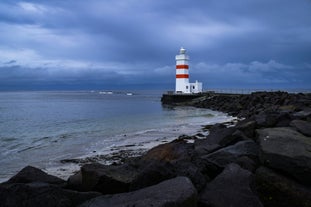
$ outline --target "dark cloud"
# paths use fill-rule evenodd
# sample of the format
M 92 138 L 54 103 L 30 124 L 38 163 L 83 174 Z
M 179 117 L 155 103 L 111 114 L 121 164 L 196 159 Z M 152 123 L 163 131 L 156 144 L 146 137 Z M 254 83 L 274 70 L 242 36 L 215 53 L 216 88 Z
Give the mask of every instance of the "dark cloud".
M 50 87 L 64 85 L 84 87 L 105 85 L 117 87 L 135 85 L 174 87 L 174 57 L 181 45 L 187 48 L 191 59 L 191 78 L 202 80 L 206 87 L 283 87 L 289 85 L 293 87 L 310 87 L 311 69 L 311 2 L 307 0 L 298 1 L 282 0 L 239 0 L 235 1 L 211 0 L 200 0 L 193 2 L 183 0 L 159 1 L 140 1 L 136 0 L 106 1 L 93 0 L 87 1 L 60 0 L 50 1 L 19 1 L 12 0 L 0 2 L 0 89 L 6 89 L 13 85 L 22 86 L 33 83 Z
M 7 62 L 4 62 L 4 64 L 9 64 L 7 65 L 14 64 L 18 61 L 14 60 L 11 60 Z

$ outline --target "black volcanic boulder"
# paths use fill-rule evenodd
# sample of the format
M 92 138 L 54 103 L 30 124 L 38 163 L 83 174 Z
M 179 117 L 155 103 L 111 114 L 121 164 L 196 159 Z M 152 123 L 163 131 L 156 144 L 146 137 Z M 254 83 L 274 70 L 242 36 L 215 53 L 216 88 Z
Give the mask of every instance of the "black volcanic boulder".
M 129 188 L 130 191 L 135 190 L 149 186 L 153 185 L 158 184 L 158 183 L 171 178 L 176 177 L 176 173 L 172 164 L 168 162 L 160 160 L 147 160 L 149 161 L 144 160 L 139 163 L 139 166 L 137 166 L 137 170 L 138 170 L 136 175 L 131 182 Z
M 279 206 L 286 207 L 311 207 L 311 189 L 304 186 L 287 177 L 276 172 L 271 169 L 265 167 L 261 167 L 256 170 L 256 189 L 259 195 L 259 196 L 265 207 L 275 207 Z
M 197 192 L 190 180 L 186 177 L 177 177 L 172 179 L 164 181 L 156 185 L 141 189 L 133 192 L 111 195 L 106 195 L 95 198 L 88 201 L 78 207 L 112 207 L 126 207 L 124 206 L 133 207 L 144 207 L 148 206 L 159 207 L 197 207 Z
M 279 116 L 278 117 L 278 121 L 276 125 L 276 127 L 287 127 L 289 126 L 291 121 L 292 121 L 291 115 L 287 112 L 280 112 Z
M 197 153 L 195 154 L 200 156 L 208 154 L 217 150 L 221 147 L 220 146 L 219 144 L 212 144 L 206 139 L 197 139 L 196 141 L 195 139 L 194 146 L 194 152 Z
M 64 184 L 65 182 L 65 181 L 59 178 L 48 174 L 37 168 L 30 166 L 28 166 L 24 168 L 14 176 L 7 181 L 6 183 L 25 183 L 38 182 L 42 182 L 52 184 Z
M 299 111 L 292 114 L 292 116 L 294 119 L 298 119 L 309 120 L 310 122 L 311 116 L 311 108 L 306 108 L 304 109 Z
M 221 174 L 217 176 L 214 180 L 207 184 L 204 190 L 200 193 L 199 198 L 199 206 L 206 207 L 204 206 L 223 207 L 239 207 L 243 206 L 252 207 L 263 207 L 259 199 L 256 194 L 252 191 L 251 186 L 254 178 L 251 172 L 248 171 L 241 168 L 239 165 L 232 163 L 225 168 Z
M 236 128 L 241 131 L 249 138 L 253 138 L 255 135 L 256 123 L 257 122 L 250 118 L 243 120 L 237 123 Z
M 256 124 L 258 128 L 263 127 L 273 127 L 277 125 L 279 119 L 280 113 L 276 112 L 264 111 L 254 116 L 255 118 Z
M 198 191 L 201 191 L 204 187 L 206 183 L 210 180 L 210 177 L 207 175 L 211 173 L 212 172 L 205 172 L 210 170 L 205 166 L 203 167 L 199 165 L 197 165 L 192 162 L 188 161 L 189 162 L 181 161 L 183 162 L 178 162 L 173 165 L 175 172 L 177 176 L 184 176 L 189 178 L 192 182 Z
M 72 175 L 68 178 L 66 188 L 79 191 L 83 191 L 82 180 L 82 175 L 81 171 L 78 171 L 78 172 L 73 175 Z
M 78 205 L 88 200 L 101 195 L 100 193 L 92 192 L 87 192 L 83 193 L 69 190 L 63 189 L 58 186 L 45 183 L 35 182 L 31 183 L 12 183 L 0 184 L 0 206 L 7 207 L 56 207 L 73 207 Z
M 193 151 L 193 144 L 189 144 L 184 140 L 179 139 L 169 143 L 163 144 L 151 149 L 144 155 L 138 159 L 132 160 L 122 165 L 112 166 L 108 166 L 94 163 L 85 165 L 81 168 L 81 179 L 79 173 L 71 177 L 68 181 L 68 187 L 77 190 L 87 191 L 91 190 L 100 192 L 104 194 L 111 194 L 131 191 L 157 184 L 165 180 L 170 179 L 179 175 L 184 176 L 188 176 L 193 179 L 194 182 L 200 186 L 204 185 L 206 181 L 205 176 L 200 173 L 200 169 L 191 163 Z M 188 164 L 191 164 L 191 167 L 184 167 Z
M 302 183 L 309 185 L 311 185 L 311 141 L 310 137 L 307 137 L 291 128 L 280 127 L 278 128 L 269 128 L 261 129 L 257 130 L 259 136 L 258 140 L 260 144 L 260 160 L 264 165 L 274 169 L 280 170 L 292 176 Z
M 257 162 L 259 150 L 258 146 L 254 141 L 250 140 L 244 140 L 246 141 L 241 141 L 236 143 L 236 144 L 228 146 L 229 147 L 222 148 L 214 152 L 207 155 L 200 157 L 203 159 L 220 167 L 224 167 L 229 164 L 233 162 L 241 164 L 243 167 L 243 161 L 245 161 L 249 163 L 253 161 L 246 160 L 245 157 L 247 157 Z M 254 166 L 250 168 L 254 168 L 256 166 Z M 244 157 L 245 158 L 243 160 L 242 157 Z
M 306 136 L 307 136 L 311 137 L 311 122 L 309 122 L 301 120 L 292 120 L 290 124 L 291 126 L 296 128 L 297 130 L 298 131 Z
M 147 162 L 149 161 L 156 160 L 160 161 L 171 162 L 181 160 L 190 160 L 193 153 L 194 145 L 186 142 L 188 141 L 182 139 L 178 139 L 169 143 L 163 144 L 155 147 L 149 150 L 146 154 L 142 156 L 142 160 Z
M 127 192 L 131 183 L 136 177 L 138 174 L 136 170 L 132 167 L 128 165 L 122 165 L 118 166 L 110 165 L 104 165 L 96 163 L 91 164 L 87 164 L 81 167 L 82 185 L 82 189 L 85 191 L 96 191 L 100 192 L 104 194 L 112 194 L 116 193 Z
M 205 184 L 209 179 L 208 175 L 207 175 L 201 171 L 206 169 L 205 165 L 197 165 L 193 163 L 194 155 L 194 145 L 188 143 L 184 140 L 179 139 L 172 142 L 166 144 L 160 145 L 148 151 L 142 158 L 139 162 L 139 174 L 132 184 L 130 189 L 137 189 L 151 185 L 157 184 L 161 181 L 177 176 L 186 176 L 191 179 L 195 186 L 198 190 L 202 189 Z
M 126 192 L 138 189 L 157 184 L 162 181 L 168 179 L 175 177 L 176 173 L 173 167 L 173 165 L 168 162 L 155 160 L 151 160 L 147 161 L 141 161 L 134 164 L 129 164 L 129 163 L 116 166 L 112 165 L 102 165 L 97 163 L 89 164 L 82 166 L 81 169 L 82 186 L 77 185 L 74 189 L 76 190 L 89 191 L 95 191 L 100 192 L 104 194 L 112 194 Z M 79 177 L 79 174 L 76 175 Z M 74 177 L 71 179 L 75 179 Z M 78 181 L 79 184 L 79 178 Z
M 205 140 L 207 144 L 216 144 L 221 146 L 225 146 L 231 144 L 235 142 L 235 137 L 232 136 L 232 134 L 237 130 L 233 127 L 231 127 L 227 128 L 225 125 L 221 124 L 217 124 L 212 127 L 211 127 L 209 135 L 207 136 Z

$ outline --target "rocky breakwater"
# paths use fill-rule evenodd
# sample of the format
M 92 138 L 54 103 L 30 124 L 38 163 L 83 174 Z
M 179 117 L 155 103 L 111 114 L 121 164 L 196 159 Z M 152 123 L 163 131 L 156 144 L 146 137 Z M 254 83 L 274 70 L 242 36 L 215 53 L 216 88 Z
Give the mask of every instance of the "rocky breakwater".
M 311 96 L 307 94 L 290 94 L 283 92 L 272 93 L 263 92 L 246 95 L 222 96 L 220 95 L 201 97 L 186 104 L 198 107 L 204 107 L 222 111 L 244 118 L 235 125 L 221 124 L 203 127 L 209 131 L 208 135 L 199 134 L 192 136 L 183 135 L 172 142 L 160 145 L 150 150 L 142 156 L 129 159 L 123 164 L 117 165 L 102 165 L 97 163 L 87 164 L 81 167 L 80 171 L 65 181 L 47 174 L 40 170 L 32 167 L 26 167 L 5 183 L 0 184 L 0 206 L 137 206 L 207 206 L 211 207 L 244 206 L 284 206 L 297 207 L 311 206 Z

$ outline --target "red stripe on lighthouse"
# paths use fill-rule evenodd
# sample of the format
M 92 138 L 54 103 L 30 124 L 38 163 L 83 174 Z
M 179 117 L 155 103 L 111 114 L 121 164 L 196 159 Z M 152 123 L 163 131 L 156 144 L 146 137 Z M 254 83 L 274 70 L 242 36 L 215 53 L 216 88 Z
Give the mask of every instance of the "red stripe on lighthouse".
M 189 75 L 187 74 L 176 74 L 176 78 L 189 78 Z
M 190 67 L 187 65 L 176 65 L 176 69 L 188 69 Z

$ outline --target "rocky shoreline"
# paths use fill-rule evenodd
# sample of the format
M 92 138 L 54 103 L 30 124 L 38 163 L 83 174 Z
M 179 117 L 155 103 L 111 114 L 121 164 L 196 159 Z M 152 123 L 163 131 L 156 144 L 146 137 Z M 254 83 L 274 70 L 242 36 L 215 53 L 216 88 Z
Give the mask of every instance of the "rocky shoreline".
M 209 135 L 198 134 L 194 136 L 183 135 L 171 142 L 163 144 L 153 148 L 141 156 L 127 159 L 122 164 L 104 165 L 96 163 L 83 165 L 78 173 L 69 177 L 67 181 L 47 174 L 39 169 L 30 166 L 26 167 L 6 182 L 0 184 L 0 206 L 47 206 L 87 206 L 91 207 L 100 206 L 186 206 L 210 207 L 245 206 L 273 206 L 304 207 L 311 206 L 311 94 L 291 94 L 284 92 L 258 92 L 246 95 L 210 94 L 182 104 L 227 112 L 231 115 L 244 118 L 233 126 L 218 124 L 211 126 L 205 126 L 204 129 L 209 131 Z

